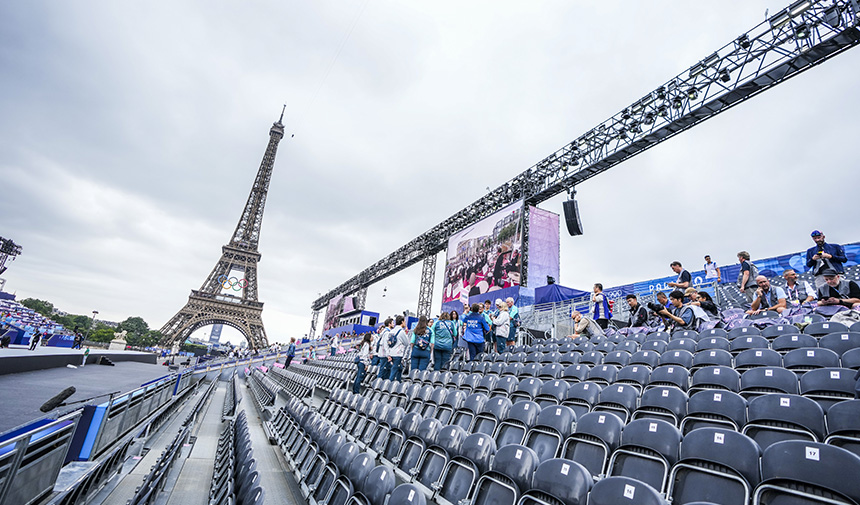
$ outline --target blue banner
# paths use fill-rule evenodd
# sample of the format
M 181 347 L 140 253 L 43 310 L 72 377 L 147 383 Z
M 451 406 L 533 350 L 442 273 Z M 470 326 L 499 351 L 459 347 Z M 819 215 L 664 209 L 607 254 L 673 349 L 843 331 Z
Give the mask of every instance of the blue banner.
M 753 260 L 761 275 L 769 277 L 781 276 L 786 269 L 792 269 L 801 274 L 809 270 L 806 266 L 806 250 L 775 257 Z M 667 287 L 667 282 L 674 282 L 677 278 L 677 274 L 665 277 L 609 288 L 604 290 L 610 298 L 619 298 L 628 294 L 651 294 L 662 290 L 667 294 L 675 288 Z M 740 263 L 729 265 L 720 265 L 721 277 L 721 283 L 736 283 L 740 268 Z M 860 243 L 852 243 L 843 246 L 848 260 L 843 266 L 857 265 L 860 260 Z M 693 286 L 699 288 L 700 285 L 710 281 L 705 279 L 704 269 L 695 271 L 690 270 L 693 282 Z M 713 289 L 707 288 L 706 290 L 712 293 Z

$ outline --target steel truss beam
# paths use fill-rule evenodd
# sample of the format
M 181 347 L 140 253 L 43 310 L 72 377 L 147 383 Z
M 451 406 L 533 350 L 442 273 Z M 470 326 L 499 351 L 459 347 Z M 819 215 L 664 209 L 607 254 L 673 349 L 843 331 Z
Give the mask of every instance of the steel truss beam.
M 435 272 L 437 260 L 437 254 L 433 253 L 424 257 L 423 262 L 421 278 L 417 311 L 418 316 L 424 316 L 429 318 L 432 310 L 432 299 L 435 277 Z
M 518 200 L 536 205 L 772 87 L 858 44 L 858 0 L 799 0 L 719 49 L 518 175 L 314 301 L 312 307 L 320 310 L 335 296 L 354 292 L 400 271 L 445 248 L 448 237 Z

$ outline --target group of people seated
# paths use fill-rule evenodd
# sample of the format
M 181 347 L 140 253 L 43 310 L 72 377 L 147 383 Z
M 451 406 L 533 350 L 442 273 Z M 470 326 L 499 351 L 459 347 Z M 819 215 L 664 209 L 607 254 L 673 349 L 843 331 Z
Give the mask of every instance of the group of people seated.
M 787 269 L 782 276 L 786 281 L 786 288 L 773 285 L 767 277 L 759 274 L 755 279 L 758 286 L 746 315 L 755 315 L 770 311 L 781 315 L 787 310 L 805 305 L 844 307 L 840 310 L 860 308 L 860 286 L 852 280 L 843 278 L 841 274 L 832 269 L 822 271 L 823 285 L 814 291 L 809 283 L 797 284 L 797 273 Z M 662 291 L 655 294 L 656 302 L 651 302 L 646 305 L 640 304 L 636 295 L 627 295 L 626 301 L 630 309 L 629 326 L 634 327 L 661 327 L 668 331 L 680 329 L 700 330 L 708 322 L 718 323 L 720 319 L 719 309 L 707 292 L 690 287 L 684 290 L 676 289 L 667 296 Z M 599 319 L 574 311 L 571 315 L 575 325 L 572 337 L 603 335 L 606 326 L 598 323 Z M 601 288 L 598 283 L 595 288 L 596 297 L 594 316 L 603 315 L 599 297 Z

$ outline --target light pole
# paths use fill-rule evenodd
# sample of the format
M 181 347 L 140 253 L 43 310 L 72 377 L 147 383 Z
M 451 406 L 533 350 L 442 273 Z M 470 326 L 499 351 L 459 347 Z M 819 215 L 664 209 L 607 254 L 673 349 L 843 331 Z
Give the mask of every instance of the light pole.
M 95 324 L 96 318 L 99 312 L 97 310 L 93 310 L 92 313 L 93 315 L 90 327 L 88 329 L 87 333 L 85 337 L 85 341 L 89 336 L 91 331 Z

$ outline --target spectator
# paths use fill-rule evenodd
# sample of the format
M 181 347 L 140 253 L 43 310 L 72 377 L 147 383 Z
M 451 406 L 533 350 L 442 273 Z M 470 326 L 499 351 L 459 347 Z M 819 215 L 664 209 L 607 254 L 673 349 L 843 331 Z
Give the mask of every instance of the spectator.
M 767 277 L 760 275 L 755 278 L 758 286 L 755 299 L 752 301 L 751 308 L 745 313 L 750 314 L 754 314 L 765 311 L 775 311 L 781 314 L 786 308 L 786 296 L 784 291 L 780 287 L 771 285 Z
M 825 280 L 825 285 L 818 289 L 818 305 L 838 305 L 846 307 L 850 309 L 860 307 L 860 286 L 855 282 L 850 280 L 842 279 L 840 274 L 832 269 L 826 269 L 821 274 Z
M 574 334 L 569 337 L 574 338 L 583 335 L 590 339 L 595 336 L 605 336 L 603 329 L 598 323 L 588 316 L 583 316 L 579 311 L 572 311 L 571 316 L 574 322 Z
M 600 282 L 593 285 L 593 293 L 591 297 L 591 301 L 593 304 L 593 319 L 604 331 L 608 326 L 609 320 L 611 319 L 612 315 L 608 299 L 603 293 L 603 286 Z
M 826 243 L 824 234 L 817 229 L 810 234 L 816 245 L 808 249 L 806 255 L 806 263 L 815 277 L 815 285 L 816 289 L 822 288 L 825 284 L 823 272 L 828 269 L 833 269 L 838 275 L 844 273 L 844 264 L 847 260 L 843 247 L 839 245 Z
M 698 291 L 694 288 L 691 287 L 684 290 L 684 303 L 696 302 L 698 299 Z
M 755 280 L 758 274 L 758 269 L 750 260 L 750 254 L 746 251 L 741 251 L 736 255 L 741 265 L 738 276 L 737 283 L 738 289 L 745 294 L 750 303 L 754 299 L 757 288 Z
M 656 293 L 655 298 L 657 302 L 658 303 L 663 306 L 667 308 L 671 308 L 671 304 L 667 296 L 664 292 L 661 291 Z
M 675 288 L 675 289 L 684 290 L 691 287 L 692 283 L 691 273 L 684 269 L 679 261 L 674 261 L 669 265 L 678 276 L 675 282 L 668 282 L 667 286 Z
M 285 368 L 289 367 L 295 355 L 296 348 L 295 343 L 295 338 L 291 336 L 290 343 L 288 348 L 287 353 Z
M 428 327 L 428 317 L 421 315 L 415 327 L 410 333 L 411 365 L 411 370 L 416 370 L 421 371 L 426 370 L 429 365 L 430 358 L 433 353 L 434 342 L 432 333 Z
M 626 295 L 626 301 L 630 309 L 630 327 L 642 327 L 646 326 L 648 318 L 648 312 L 644 305 L 639 304 L 637 297 L 633 294 Z
M 486 300 L 482 306 L 482 314 L 486 322 L 489 329 L 484 333 L 485 345 L 486 352 L 495 351 L 495 340 L 492 319 L 493 318 L 492 305 L 490 300 Z
M 497 312 L 492 320 L 495 327 L 495 340 L 497 352 L 504 352 L 506 344 L 511 328 L 510 316 L 508 306 L 505 301 L 497 298 L 496 303 Z
M 309 349 L 309 358 L 310 360 L 314 360 L 317 359 L 315 346 L 311 345 Z
M 331 356 L 335 356 L 336 353 L 339 347 L 339 334 L 336 334 L 332 337 L 331 342 L 331 346 L 330 353 L 331 351 Z
M 673 329 L 697 330 L 700 321 L 708 321 L 709 319 L 702 309 L 696 305 L 688 304 L 684 304 L 684 293 L 678 290 L 674 290 L 669 296 L 671 302 L 673 306 L 673 310 L 664 309 L 660 311 L 660 315 L 674 322 Z
M 719 311 L 710 294 L 704 291 L 700 291 L 698 294 L 698 300 L 694 303 L 701 307 L 705 312 L 712 320 L 719 319 Z
M 478 354 L 482 353 L 484 349 L 484 335 L 490 331 L 489 325 L 481 312 L 481 305 L 476 303 L 471 306 L 471 312 L 463 318 L 464 328 L 463 338 L 467 344 L 470 361 L 474 360 Z
M 380 334 L 377 340 L 376 346 L 374 348 L 376 358 L 377 356 L 378 369 L 378 373 L 377 377 L 383 379 L 388 379 L 390 376 L 390 363 L 388 359 L 388 352 L 389 348 L 388 343 L 390 333 L 394 326 L 394 320 L 388 317 L 380 328 Z
M 370 362 L 372 355 L 371 351 L 372 347 L 372 338 L 371 333 L 365 333 L 363 338 L 358 347 L 358 354 L 355 359 L 355 363 L 357 364 L 357 371 L 353 386 L 353 394 L 360 394 L 360 387 L 364 377 L 365 371 Z
M 715 262 L 712 262 L 711 258 L 708 254 L 704 256 L 705 263 L 703 268 L 705 272 L 705 278 L 706 282 L 712 282 L 716 281 L 717 283 L 721 283 L 721 273 L 720 269 Z
M 406 352 L 409 341 L 407 336 L 406 323 L 405 319 L 403 315 L 398 315 L 395 320 L 394 327 L 389 334 L 389 339 L 387 352 L 390 369 L 389 379 L 392 381 L 402 382 L 402 362 Z
M 797 283 L 797 273 L 792 269 L 788 269 L 783 272 L 783 277 L 786 282 L 785 290 L 787 303 L 794 307 L 800 306 L 801 304 L 814 301 L 816 292 L 815 288 L 807 282 Z
M 516 332 L 520 325 L 520 321 L 519 312 L 512 297 L 507 297 L 506 302 L 511 322 L 511 328 L 506 341 L 506 348 L 514 346 L 516 342 Z
M 82 363 L 81 367 L 85 366 L 90 353 L 90 348 L 91 347 L 87 346 L 84 351 L 83 356 Z
M 433 352 L 434 370 L 441 370 L 447 367 L 448 362 L 452 353 L 456 334 L 455 324 L 451 321 L 451 317 L 448 313 L 443 312 L 431 328 L 434 343 Z M 451 313 L 456 315 L 456 312 Z

